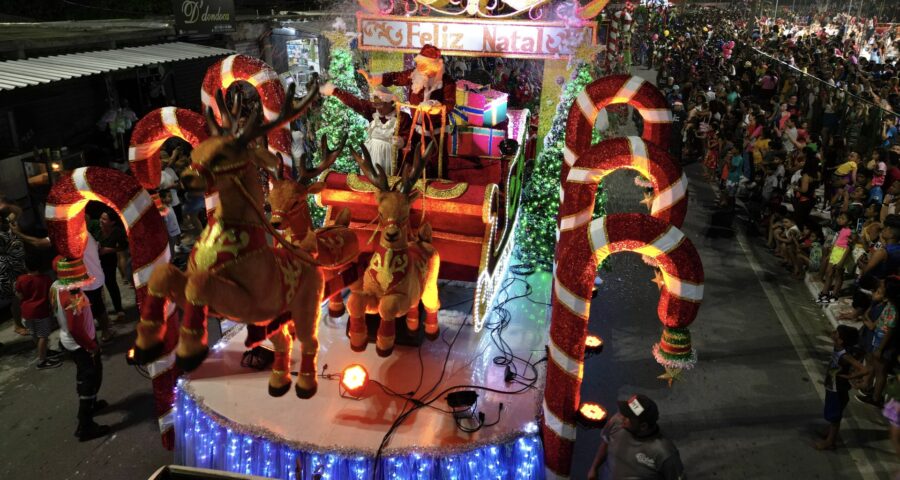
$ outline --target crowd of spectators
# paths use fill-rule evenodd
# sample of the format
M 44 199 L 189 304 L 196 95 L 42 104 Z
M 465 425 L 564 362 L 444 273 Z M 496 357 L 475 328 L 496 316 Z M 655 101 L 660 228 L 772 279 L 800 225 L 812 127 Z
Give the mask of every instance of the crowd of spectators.
M 857 336 L 836 332 L 832 370 L 842 372 L 842 366 L 860 365 L 831 386 L 837 393 L 825 413 L 833 428 L 848 400 L 850 384 L 859 389 L 858 400 L 882 408 L 892 424 L 891 438 L 900 455 L 899 383 L 887 381 L 897 373 L 899 337 L 895 330 L 896 307 L 900 305 L 900 75 L 900 30 L 880 27 L 871 19 L 857 19 L 841 13 L 818 12 L 778 20 L 756 17 L 740 5 L 726 10 L 701 8 L 662 14 L 664 34 L 646 32 L 651 54 L 642 56 L 658 71 L 657 83 L 672 107 L 674 124 L 671 152 L 684 163 L 702 163 L 706 180 L 719 188 L 718 209 L 749 218 L 749 225 L 764 235 L 772 254 L 799 280 L 810 274 L 820 289 L 816 302 L 826 307 L 840 301 L 848 307 L 839 317 L 840 322 L 859 327 Z M 834 436 L 829 434 L 817 446 L 834 448 Z M 858 361 L 839 360 L 845 351 Z

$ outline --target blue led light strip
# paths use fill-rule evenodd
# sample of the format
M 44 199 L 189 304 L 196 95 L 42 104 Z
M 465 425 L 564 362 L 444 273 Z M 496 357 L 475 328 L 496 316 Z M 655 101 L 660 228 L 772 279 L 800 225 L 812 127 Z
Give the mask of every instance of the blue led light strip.
M 313 472 L 321 471 L 323 480 L 351 479 L 356 480 L 371 480 L 374 457 L 316 453 L 295 450 L 283 444 L 225 427 L 201 410 L 190 396 L 177 388 L 175 433 L 176 437 L 175 462 L 185 465 L 267 477 L 295 480 L 311 480 Z M 380 460 L 379 476 L 384 479 L 430 480 L 434 479 L 451 480 L 495 479 L 502 480 L 536 479 L 544 477 L 543 449 L 538 435 L 527 435 L 501 445 L 481 447 L 468 452 L 442 456 L 427 455 L 412 453 L 402 456 L 385 457 Z M 302 467 L 303 477 L 297 477 L 298 457 Z

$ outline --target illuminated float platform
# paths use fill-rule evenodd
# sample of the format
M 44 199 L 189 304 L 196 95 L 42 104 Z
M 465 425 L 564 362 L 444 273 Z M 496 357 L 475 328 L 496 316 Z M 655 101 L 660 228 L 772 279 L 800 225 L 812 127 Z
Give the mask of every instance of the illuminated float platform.
M 493 344 L 489 327 L 497 320 L 495 311 L 482 332 L 475 333 L 470 307 L 474 286 L 458 282 L 444 282 L 441 287 L 441 338 L 421 346 L 421 363 L 418 348 L 397 346 L 389 358 L 378 357 L 372 344 L 362 353 L 351 352 L 345 332 L 346 317 L 331 320 L 324 310 L 319 330 L 319 366 L 333 379 L 319 378 L 318 394 L 304 401 L 291 394 L 278 398 L 269 396 L 265 387 L 270 372 L 241 367 L 245 335 L 244 326 L 235 327 L 213 348 L 208 359 L 198 369 L 180 380 L 176 395 L 176 463 L 274 478 L 371 479 L 379 445 L 406 402 L 402 397 L 385 393 L 374 380 L 396 393 L 414 392 L 423 371 L 417 398 L 432 389 L 433 408 L 419 408 L 397 428 L 379 459 L 379 477 L 411 479 L 544 478 L 543 452 L 538 432 L 545 364 L 538 363 L 536 383 L 530 388 L 505 380 L 505 368 L 492 360 L 503 353 Z M 535 290 L 531 297 L 509 301 L 504 307 L 515 320 L 504 329 L 502 337 L 516 356 L 536 362 L 546 356 L 547 335 L 545 306 L 538 303 L 548 297 L 549 276 L 540 285 L 530 279 Z M 485 413 L 484 427 L 473 433 L 461 432 L 449 408 L 444 389 L 467 385 L 482 386 L 503 392 L 522 391 L 516 395 L 475 389 L 478 396 L 476 410 Z M 365 367 L 370 380 L 358 400 L 340 392 L 338 377 L 343 369 L 356 363 Z M 515 282 L 500 294 L 500 300 L 524 294 L 524 282 Z M 520 374 L 524 364 L 517 362 Z

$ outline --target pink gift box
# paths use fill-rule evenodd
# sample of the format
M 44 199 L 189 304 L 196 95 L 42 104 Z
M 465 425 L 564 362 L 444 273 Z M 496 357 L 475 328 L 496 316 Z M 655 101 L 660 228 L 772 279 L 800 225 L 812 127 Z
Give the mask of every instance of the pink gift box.
M 509 94 L 488 88 L 489 87 L 464 80 L 460 80 L 456 82 L 456 102 L 457 106 L 466 107 L 485 111 L 493 109 L 501 110 L 505 113 Z
M 497 157 L 501 156 L 499 147 L 501 142 L 506 138 L 505 131 L 496 129 L 470 126 L 457 126 L 451 136 L 451 154 L 461 156 L 490 156 Z

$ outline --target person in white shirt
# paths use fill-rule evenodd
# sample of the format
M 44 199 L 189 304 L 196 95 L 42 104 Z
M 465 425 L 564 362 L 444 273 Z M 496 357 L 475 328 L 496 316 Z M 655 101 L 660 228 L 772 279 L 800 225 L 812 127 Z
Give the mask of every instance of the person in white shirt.
M 85 248 L 83 254 L 83 261 L 88 273 L 94 279 L 90 283 L 81 287 L 81 289 L 89 300 L 93 317 L 97 321 L 100 332 L 100 342 L 105 343 L 111 340 L 114 334 L 109 324 L 109 318 L 104 300 L 103 289 L 105 282 L 105 277 L 99 257 L 99 247 L 92 235 L 88 234 Z

